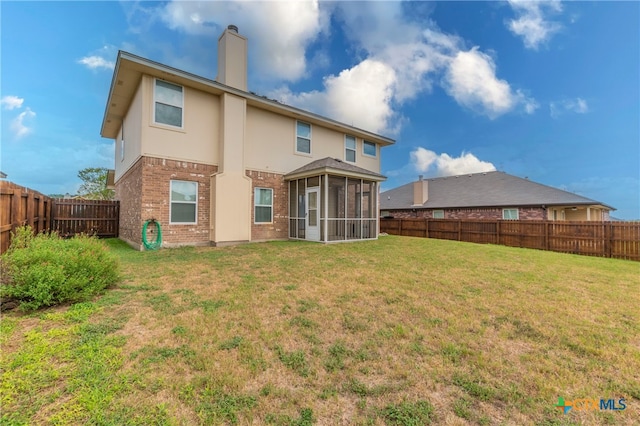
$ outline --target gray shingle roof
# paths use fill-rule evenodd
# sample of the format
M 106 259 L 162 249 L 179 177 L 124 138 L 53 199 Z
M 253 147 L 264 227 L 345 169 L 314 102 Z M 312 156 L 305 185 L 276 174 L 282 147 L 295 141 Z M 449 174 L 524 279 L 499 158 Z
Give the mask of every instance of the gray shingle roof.
M 350 174 L 364 175 L 373 178 L 376 180 L 382 180 L 387 179 L 382 175 L 354 165 L 335 158 L 327 157 L 326 158 L 320 159 L 307 164 L 285 175 L 285 178 L 301 174 L 305 174 L 313 172 L 324 173 L 333 170 L 339 172 L 346 172 Z
M 496 172 L 483 173 L 426 179 L 428 183 L 428 200 L 423 204 L 422 208 L 447 208 L 496 207 L 501 206 L 506 207 L 546 205 L 600 205 L 613 209 L 612 207 L 597 201 L 575 194 L 501 172 Z M 416 208 L 413 204 L 413 182 L 381 193 L 380 209 L 386 210 Z

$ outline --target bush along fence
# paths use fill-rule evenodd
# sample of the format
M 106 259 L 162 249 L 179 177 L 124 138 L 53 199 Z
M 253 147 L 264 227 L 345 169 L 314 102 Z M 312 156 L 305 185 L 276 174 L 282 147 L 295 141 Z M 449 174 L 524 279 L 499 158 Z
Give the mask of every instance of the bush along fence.
M 640 222 L 591 222 L 500 220 L 495 221 L 483 220 L 418 219 L 380 219 L 380 232 L 397 235 L 453 240 L 478 243 L 485 243 L 595 256 L 626 259 L 640 261 Z
M 117 237 L 119 226 L 119 201 L 113 201 L 70 199 L 57 199 L 51 198 L 31 189 L 6 181 L 0 180 L 0 254 L 5 252 L 10 246 L 11 235 L 18 227 L 29 224 L 36 233 L 55 231 L 64 237 L 70 237 L 79 233 L 104 237 Z

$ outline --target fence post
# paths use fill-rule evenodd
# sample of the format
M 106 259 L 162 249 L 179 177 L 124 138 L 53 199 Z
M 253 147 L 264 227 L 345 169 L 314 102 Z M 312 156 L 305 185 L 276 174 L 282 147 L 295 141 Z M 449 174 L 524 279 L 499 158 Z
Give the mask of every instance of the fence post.
M 401 217 L 399 220 L 399 224 L 398 235 L 402 236 L 402 224 L 403 220 Z
M 430 223 L 428 218 L 425 218 L 425 238 L 429 238 L 429 223 Z
M 610 258 L 612 255 L 612 250 L 613 240 L 612 242 L 613 235 L 612 222 L 603 222 L 604 230 L 604 256 Z
M 544 244 L 545 250 L 549 251 L 549 222 L 547 221 L 545 221 L 545 227 Z
M 458 239 L 456 240 L 461 241 L 461 220 L 459 220 L 457 221 L 458 227 Z
M 20 222 L 21 214 L 20 215 L 21 199 L 22 195 L 21 190 L 17 188 L 13 190 L 13 195 L 11 201 L 11 232 L 15 233 L 16 229 L 20 226 Z
M 500 243 L 500 237 L 501 233 L 500 220 L 497 219 L 496 222 L 496 244 L 499 245 Z

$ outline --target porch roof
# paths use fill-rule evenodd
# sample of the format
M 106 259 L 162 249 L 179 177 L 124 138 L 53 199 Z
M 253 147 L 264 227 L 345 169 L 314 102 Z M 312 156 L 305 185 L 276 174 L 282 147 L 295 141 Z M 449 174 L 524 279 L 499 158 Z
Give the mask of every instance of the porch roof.
M 366 179 L 376 181 L 382 181 L 387 180 L 385 176 L 357 166 L 344 162 L 341 160 L 329 157 L 327 157 L 309 163 L 285 175 L 285 180 L 292 180 L 312 176 L 323 174 L 331 174 L 350 177 Z

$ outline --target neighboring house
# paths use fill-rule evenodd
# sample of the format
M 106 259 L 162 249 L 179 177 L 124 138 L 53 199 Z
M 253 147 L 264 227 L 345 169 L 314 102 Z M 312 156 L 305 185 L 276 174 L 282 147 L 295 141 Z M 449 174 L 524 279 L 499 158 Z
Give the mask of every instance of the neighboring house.
M 100 133 L 103 137 L 115 139 L 115 197 L 121 204 L 120 237 L 135 247 L 141 248 L 143 223 L 154 218 L 161 224 L 164 245 L 221 245 L 241 242 L 292 238 L 326 242 L 333 241 L 378 238 L 378 184 L 385 179 L 380 173 L 380 149 L 395 142 L 391 139 L 261 97 L 247 91 L 247 39 L 239 34 L 236 26 L 229 26 L 218 40 L 218 75 L 215 81 L 198 76 L 124 52 L 119 52 Z
M 381 217 L 410 218 L 423 218 L 509 220 L 556 220 L 579 221 L 610 221 L 609 212 L 615 208 L 597 201 L 502 172 L 491 172 L 426 179 L 420 176 L 419 180 L 381 193 L 380 198 Z

